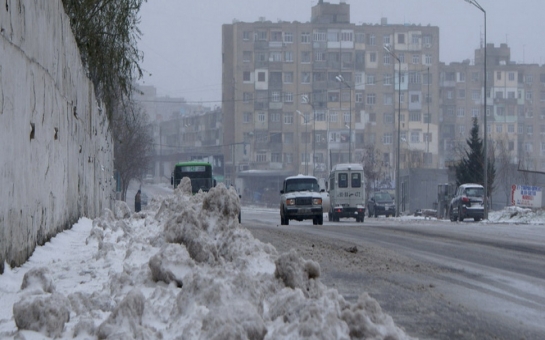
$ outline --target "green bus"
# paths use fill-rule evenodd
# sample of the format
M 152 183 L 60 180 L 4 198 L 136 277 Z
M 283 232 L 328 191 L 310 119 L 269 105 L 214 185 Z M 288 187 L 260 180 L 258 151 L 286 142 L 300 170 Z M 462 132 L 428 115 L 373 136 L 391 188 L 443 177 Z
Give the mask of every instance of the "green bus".
M 191 179 L 192 191 L 193 194 L 197 193 L 201 189 L 206 192 L 212 187 L 216 186 L 216 181 L 213 177 L 212 172 L 212 166 L 209 162 L 195 161 L 191 161 L 187 162 L 181 162 L 176 164 L 171 178 L 171 184 L 175 189 L 179 184 L 184 176 Z

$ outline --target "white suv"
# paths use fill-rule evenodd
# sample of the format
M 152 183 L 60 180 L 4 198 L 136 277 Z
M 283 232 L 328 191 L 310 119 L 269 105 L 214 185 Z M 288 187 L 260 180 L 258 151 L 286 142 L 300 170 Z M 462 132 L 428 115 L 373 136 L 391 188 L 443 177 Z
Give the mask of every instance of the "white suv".
M 306 219 L 312 219 L 314 225 L 323 225 L 323 217 L 322 196 L 320 192 L 325 192 L 325 190 L 321 190 L 316 177 L 310 176 L 299 175 L 295 176 L 287 177 L 284 181 L 280 192 L 281 196 L 280 201 L 280 216 L 282 225 L 289 225 L 289 220 L 292 219 L 299 221 Z

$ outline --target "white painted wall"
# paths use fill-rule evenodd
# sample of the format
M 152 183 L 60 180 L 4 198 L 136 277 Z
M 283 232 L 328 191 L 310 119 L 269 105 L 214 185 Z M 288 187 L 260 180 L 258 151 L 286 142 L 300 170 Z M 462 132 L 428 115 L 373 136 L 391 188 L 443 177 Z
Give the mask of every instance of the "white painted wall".
M 105 112 L 99 110 L 92 85 L 86 76 L 71 29 L 60 0 L 3 0 L 0 8 L 0 273 L 5 261 L 11 265 L 20 265 L 31 255 L 37 244 L 42 244 L 60 231 L 68 228 L 82 216 L 95 217 L 101 213 L 103 209 L 112 207 L 113 179 L 113 145 Z M 34 139 L 31 139 L 31 128 L 34 124 Z

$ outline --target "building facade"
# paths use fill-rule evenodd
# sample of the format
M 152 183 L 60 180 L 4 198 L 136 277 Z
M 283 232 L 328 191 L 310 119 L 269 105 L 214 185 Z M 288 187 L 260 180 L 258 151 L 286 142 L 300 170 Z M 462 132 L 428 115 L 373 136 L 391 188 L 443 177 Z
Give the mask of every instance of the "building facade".
M 439 96 L 439 28 L 432 26 L 406 25 L 390 25 L 385 18 L 378 24 L 350 24 L 350 7 L 347 3 L 331 4 L 320 1 L 312 9 L 310 22 L 272 22 L 264 20 L 250 23 L 239 22 L 223 25 L 223 55 L 222 94 L 224 121 L 224 148 L 226 177 L 234 179 L 244 171 L 268 171 L 282 175 L 301 173 L 326 178 L 333 164 L 348 162 L 373 163 L 381 167 L 379 182 L 392 183 L 398 137 L 400 166 L 438 168 Z

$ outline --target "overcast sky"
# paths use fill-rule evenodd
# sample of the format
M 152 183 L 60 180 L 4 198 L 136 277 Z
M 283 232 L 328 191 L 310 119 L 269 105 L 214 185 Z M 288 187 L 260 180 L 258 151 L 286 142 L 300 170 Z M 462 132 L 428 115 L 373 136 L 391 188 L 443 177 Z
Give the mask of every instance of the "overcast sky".
M 143 68 L 147 74 L 139 83 L 156 86 L 159 95 L 184 98 L 190 102 L 202 102 L 210 106 L 221 105 L 221 28 L 223 24 L 230 24 L 235 19 L 245 22 L 253 22 L 263 17 L 274 22 L 278 20 L 306 22 L 310 20 L 311 8 L 318 0 L 195 0 L 148 0 L 141 8 L 141 30 L 143 35 L 138 47 L 144 54 Z M 478 48 L 484 32 L 484 15 L 479 9 L 463 0 L 345 0 L 351 6 L 351 22 L 357 24 L 368 23 L 377 24 L 383 16 L 392 24 L 405 23 L 440 26 L 440 60 L 447 63 L 469 59 L 473 60 L 474 50 Z M 545 60 L 545 41 L 542 36 L 545 31 L 545 0 L 476 0 L 487 11 L 487 42 L 496 44 L 507 43 L 511 48 L 511 59 L 519 63 L 534 63 L 543 64 Z M 330 0 L 329 3 L 339 3 L 339 0 Z

